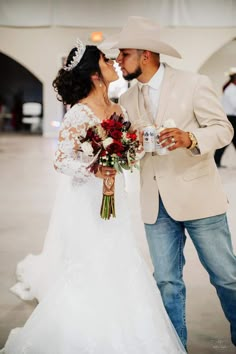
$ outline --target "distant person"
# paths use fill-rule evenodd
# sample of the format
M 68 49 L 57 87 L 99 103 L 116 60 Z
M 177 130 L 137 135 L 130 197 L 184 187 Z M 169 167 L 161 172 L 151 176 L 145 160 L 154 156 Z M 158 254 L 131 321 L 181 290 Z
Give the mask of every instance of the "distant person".
M 22 128 L 23 109 L 23 102 L 21 93 L 17 93 L 14 97 L 14 99 L 12 111 L 12 119 L 11 124 L 14 130 L 16 131 L 20 131 Z
M 224 84 L 223 89 L 222 104 L 225 112 L 234 129 L 235 132 L 236 128 L 236 67 L 232 67 L 227 74 L 229 75 L 229 80 Z M 222 157 L 224 153 L 224 152 L 228 145 L 224 147 L 215 151 L 215 161 L 218 167 L 223 167 L 221 164 Z M 235 149 L 236 147 L 236 136 L 235 133 L 232 140 L 232 144 L 233 142 Z
M 1 132 L 4 128 L 4 119 L 6 114 L 7 108 L 5 103 L 5 99 L 1 96 L 0 97 L 0 130 Z

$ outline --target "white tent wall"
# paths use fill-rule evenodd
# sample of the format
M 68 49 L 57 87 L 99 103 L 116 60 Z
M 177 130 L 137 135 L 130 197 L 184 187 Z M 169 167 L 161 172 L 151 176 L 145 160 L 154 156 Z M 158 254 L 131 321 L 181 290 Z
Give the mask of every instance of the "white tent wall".
M 200 67 L 199 72 L 209 76 L 213 82 L 216 88 L 219 95 L 223 94 L 222 93 L 222 86 L 229 78 L 227 74 L 230 67 L 236 67 L 236 37 L 235 39 L 227 43 L 221 48 L 217 51 Z
M 88 44 L 89 42 L 90 33 L 97 30 L 101 30 L 107 36 L 118 32 L 119 28 L 102 28 L 92 27 L 88 28 L 62 27 L 20 28 L 0 27 L 0 51 L 9 56 L 24 66 L 36 76 L 43 84 L 43 97 L 44 113 L 43 136 L 56 136 L 59 129 L 51 125 L 51 121 L 61 121 L 63 113 L 62 104 L 56 100 L 56 96 L 52 86 L 52 82 L 61 64 L 63 56 L 66 56 L 74 44 L 75 39 L 78 37 Z M 225 80 L 223 71 L 226 70 L 231 59 L 227 59 L 227 55 L 219 59 L 216 55 L 215 60 L 219 61 L 223 58 L 225 65 L 221 62 L 221 67 L 225 69 L 219 73 L 219 65 L 215 63 L 213 55 L 236 37 L 236 27 L 221 28 L 165 27 L 162 30 L 162 38 L 174 46 L 184 56 L 181 60 L 163 56 L 162 59 L 175 67 L 197 72 L 210 57 L 212 57 L 213 62 L 203 70 L 206 74 L 210 73 L 210 77 L 218 84 L 216 88 L 220 94 L 221 87 Z
M 49 26 L 90 27 L 96 26 L 109 28 L 114 27 L 120 27 L 126 20 L 127 16 L 131 14 L 141 16 L 153 18 L 158 22 L 165 26 L 209 27 L 230 27 L 236 25 L 236 4 L 235 0 L 128 0 L 85 0 L 6 0 L 0 0 L 0 26 L 32 27 Z

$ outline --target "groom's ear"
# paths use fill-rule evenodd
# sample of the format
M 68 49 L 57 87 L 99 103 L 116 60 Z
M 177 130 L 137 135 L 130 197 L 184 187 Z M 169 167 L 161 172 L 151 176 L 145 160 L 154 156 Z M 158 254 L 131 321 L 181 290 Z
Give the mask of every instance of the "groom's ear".
M 149 59 L 150 61 L 151 56 L 151 52 L 147 50 L 144 50 L 143 53 L 143 59 L 146 63 Z

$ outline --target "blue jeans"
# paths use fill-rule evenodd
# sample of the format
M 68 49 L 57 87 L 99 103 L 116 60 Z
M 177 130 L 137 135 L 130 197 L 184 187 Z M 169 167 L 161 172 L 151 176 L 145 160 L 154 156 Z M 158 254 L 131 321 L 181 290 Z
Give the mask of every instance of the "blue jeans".
M 228 226 L 226 214 L 219 215 L 202 219 L 180 222 L 173 219 L 169 216 L 160 198 L 160 204 L 158 217 L 155 224 L 145 224 L 145 228 L 151 256 L 154 267 L 154 276 L 161 293 L 166 310 L 184 346 L 186 347 L 187 335 L 185 312 L 186 291 L 183 279 L 183 269 L 185 262 L 184 254 L 183 252 L 186 239 L 185 230 L 187 230 L 197 250 L 200 261 L 209 274 L 211 283 L 215 287 L 226 317 L 230 321 L 232 342 L 236 346 L 236 258 L 233 251 L 230 232 Z

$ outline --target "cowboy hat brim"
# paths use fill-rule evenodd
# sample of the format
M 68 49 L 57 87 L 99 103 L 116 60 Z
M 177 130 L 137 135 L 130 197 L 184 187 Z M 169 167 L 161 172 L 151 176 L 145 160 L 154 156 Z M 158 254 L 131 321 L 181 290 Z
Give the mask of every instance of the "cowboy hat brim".
M 120 33 L 109 37 L 101 44 L 108 49 L 135 49 L 148 50 L 153 52 L 167 55 L 179 58 L 181 58 L 180 53 L 170 45 L 162 41 L 160 37 L 160 26 L 154 22 L 149 19 L 143 17 L 135 16 L 130 16 L 126 25 L 121 29 Z
M 158 41 L 154 38 L 152 38 L 147 41 L 148 40 L 138 38 L 137 42 L 130 38 L 126 38 L 128 39 L 119 39 L 115 42 L 113 42 L 112 46 L 109 48 L 114 49 L 126 49 L 124 48 L 146 50 L 156 53 L 164 54 L 170 56 L 176 57 L 178 58 L 182 58 L 179 52 L 173 48 L 173 47 L 162 41 Z

